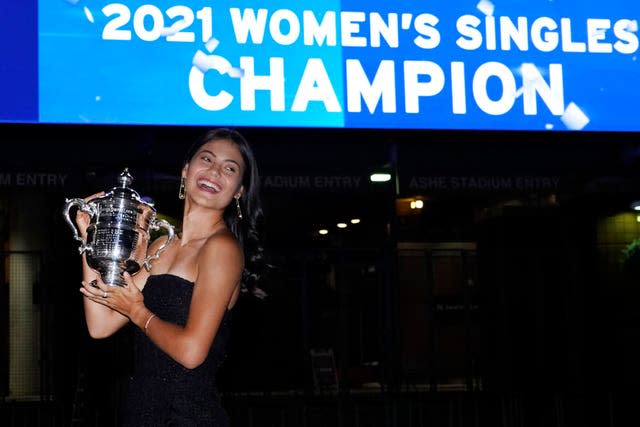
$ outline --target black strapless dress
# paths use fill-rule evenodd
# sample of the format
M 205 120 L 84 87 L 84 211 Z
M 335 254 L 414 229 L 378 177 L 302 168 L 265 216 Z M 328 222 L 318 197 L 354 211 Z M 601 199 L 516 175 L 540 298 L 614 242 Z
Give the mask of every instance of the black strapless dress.
M 194 369 L 186 369 L 162 351 L 137 327 L 134 333 L 134 370 L 129 380 L 124 415 L 124 425 L 128 427 L 191 426 L 204 426 L 229 427 L 228 415 L 221 405 L 216 383 L 216 373 L 225 356 L 225 350 L 230 330 L 231 311 L 227 310 L 210 351 L 204 363 Z M 181 325 L 186 324 L 193 288 L 193 283 L 175 275 L 162 274 L 150 276 L 143 290 L 146 306 L 161 319 Z

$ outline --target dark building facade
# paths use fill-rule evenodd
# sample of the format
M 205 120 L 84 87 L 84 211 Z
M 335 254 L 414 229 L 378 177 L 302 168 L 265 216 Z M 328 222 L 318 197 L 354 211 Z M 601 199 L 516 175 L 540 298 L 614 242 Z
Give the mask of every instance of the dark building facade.
M 640 197 L 640 140 L 636 134 L 330 130 L 322 129 L 240 128 L 256 148 L 266 209 L 266 244 L 275 269 L 264 285 L 269 295 L 265 300 L 245 299 L 237 306 L 231 349 L 219 379 L 226 403 L 237 425 L 542 425 L 580 425 L 623 416 L 625 405 L 610 405 L 618 391 L 633 387 L 640 378 L 636 363 L 638 352 L 637 280 L 631 249 L 640 232 L 640 224 L 630 205 Z M 134 177 L 133 188 L 153 199 L 160 215 L 172 222 L 181 215 L 177 191 L 182 152 L 203 128 L 125 126 L 3 125 L 5 150 L 0 161 L 0 224 L 4 245 L 0 331 L 0 416 L 18 426 L 26 415 L 40 414 L 40 425 L 114 425 L 129 363 L 127 330 L 109 340 L 93 341 L 86 336 L 81 309 L 78 247 L 60 212 L 66 197 L 82 197 L 114 186 L 117 175 L 127 166 Z M 391 182 L 370 183 L 370 173 L 389 171 Z

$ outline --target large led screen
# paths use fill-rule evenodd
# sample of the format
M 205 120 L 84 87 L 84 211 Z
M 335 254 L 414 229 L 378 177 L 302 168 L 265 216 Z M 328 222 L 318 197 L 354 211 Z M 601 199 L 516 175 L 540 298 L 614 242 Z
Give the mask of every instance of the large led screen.
M 621 131 L 640 131 L 639 1 L 621 0 L 367 0 L 243 1 L 221 0 L 38 0 L 1 2 L 0 122 L 179 125 L 211 125 L 354 128 Z

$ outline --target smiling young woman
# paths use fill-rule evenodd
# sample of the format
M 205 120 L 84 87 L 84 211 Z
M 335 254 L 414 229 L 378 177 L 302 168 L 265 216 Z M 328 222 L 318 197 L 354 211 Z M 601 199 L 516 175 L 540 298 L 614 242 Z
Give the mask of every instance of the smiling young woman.
M 125 426 L 187 425 L 194 426 L 228 426 L 230 421 L 218 397 L 216 374 L 225 357 L 233 309 L 241 294 L 256 289 L 264 259 L 258 227 L 263 215 L 259 191 L 259 177 L 256 162 L 250 146 L 243 136 L 235 130 L 223 128 L 208 131 L 189 148 L 182 168 L 178 197 L 184 201 L 181 229 L 154 263 L 150 271 L 141 271 L 133 276 L 125 274 L 125 286 L 109 286 L 102 281 L 98 273 L 83 262 L 83 285 L 80 290 L 84 296 L 84 308 L 89 334 L 96 339 L 111 335 L 130 322 L 137 326 L 134 337 L 134 369 L 129 381 L 123 419 Z M 86 215 L 80 211 L 76 219 L 79 229 L 84 231 L 88 225 Z M 161 236 L 149 245 L 150 254 L 166 241 L 166 236 Z

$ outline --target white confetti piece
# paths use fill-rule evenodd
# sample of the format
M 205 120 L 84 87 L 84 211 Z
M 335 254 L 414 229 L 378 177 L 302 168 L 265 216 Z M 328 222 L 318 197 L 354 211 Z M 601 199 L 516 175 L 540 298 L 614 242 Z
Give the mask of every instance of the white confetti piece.
M 569 130 L 581 130 L 588 124 L 590 120 L 578 106 L 572 101 L 567 107 L 561 117 L 561 120 Z
M 200 50 L 198 50 L 194 55 L 192 61 L 192 65 L 199 69 L 200 71 L 204 73 L 208 70 L 212 68 L 211 65 L 211 60 L 209 56 Z
M 168 27 L 164 27 L 161 31 L 161 36 L 166 37 L 166 36 L 170 36 L 176 34 L 179 30 L 179 26 L 183 24 L 184 20 L 180 20 Z
M 522 76 L 523 80 L 523 84 L 528 85 L 532 84 L 540 80 L 542 75 L 541 71 L 535 65 L 531 63 L 524 63 L 520 68 L 520 72 Z
M 515 99 L 516 99 L 522 95 L 524 91 L 524 89 L 525 88 L 521 87 L 517 89 L 513 96 L 514 98 Z
M 217 48 L 219 44 L 219 40 L 215 39 L 217 38 L 212 37 L 205 43 L 205 47 L 209 53 L 211 53 Z
M 244 77 L 244 71 L 242 68 L 238 67 L 231 67 L 227 72 L 227 74 L 231 77 L 236 78 L 240 78 Z
M 487 16 L 492 16 L 495 8 L 493 3 L 489 0 L 480 0 L 477 4 L 476 6 L 478 10 Z
M 201 72 L 205 73 L 209 70 L 214 69 L 219 69 L 221 63 L 212 56 L 205 53 L 200 50 L 198 50 L 194 55 L 192 59 L 192 65 L 199 69 Z M 244 69 L 237 67 L 228 67 L 227 69 L 221 72 L 221 74 L 226 74 L 233 78 L 240 78 L 244 77 Z
M 94 18 L 91 12 L 88 7 L 86 7 L 85 5 L 84 10 L 85 15 L 89 22 L 94 23 Z

